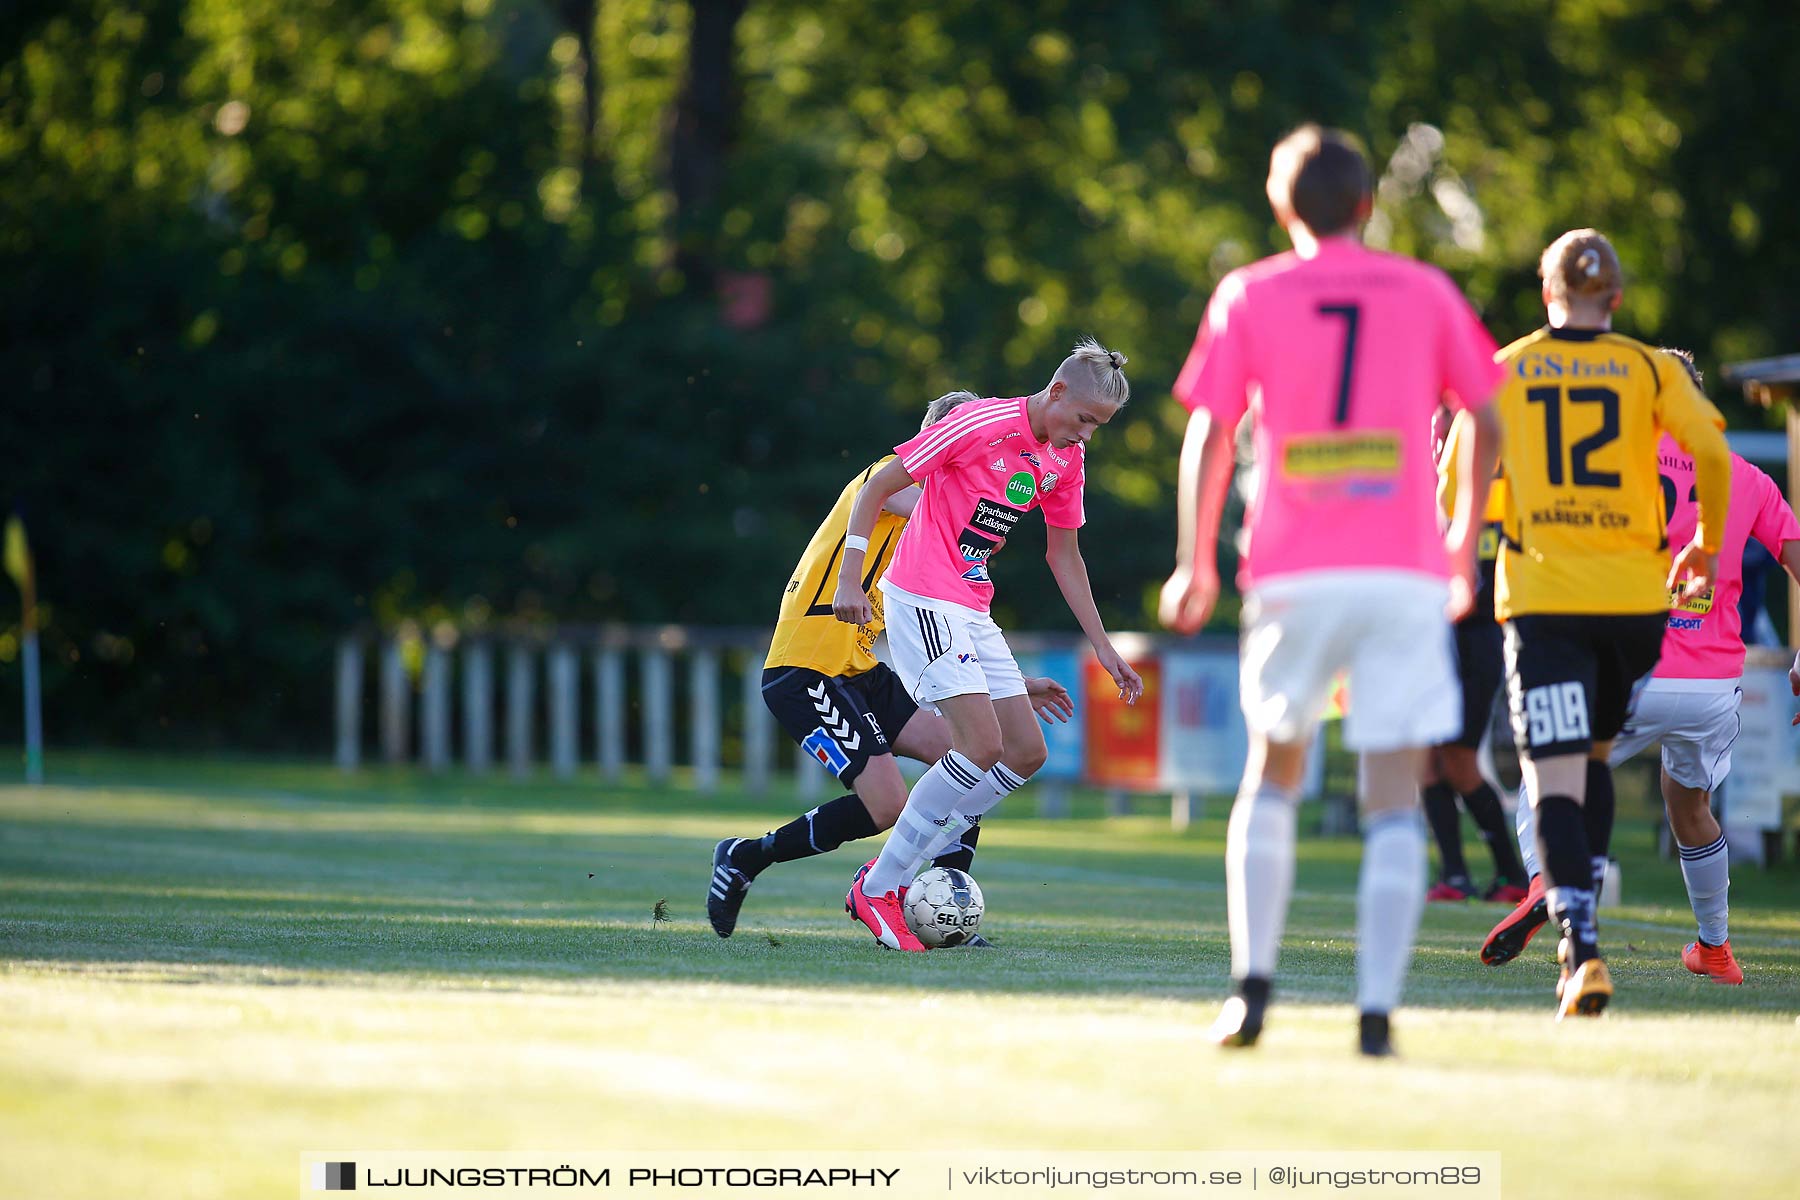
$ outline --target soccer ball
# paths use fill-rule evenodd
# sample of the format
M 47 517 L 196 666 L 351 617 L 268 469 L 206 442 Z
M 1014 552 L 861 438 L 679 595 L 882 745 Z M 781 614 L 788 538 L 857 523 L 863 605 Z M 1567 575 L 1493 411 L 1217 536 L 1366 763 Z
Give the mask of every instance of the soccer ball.
M 964 942 L 979 929 L 985 909 L 981 888 L 968 874 L 958 870 L 934 867 L 920 874 L 905 891 L 904 913 L 908 926 L 926 947 L 953 947 Z

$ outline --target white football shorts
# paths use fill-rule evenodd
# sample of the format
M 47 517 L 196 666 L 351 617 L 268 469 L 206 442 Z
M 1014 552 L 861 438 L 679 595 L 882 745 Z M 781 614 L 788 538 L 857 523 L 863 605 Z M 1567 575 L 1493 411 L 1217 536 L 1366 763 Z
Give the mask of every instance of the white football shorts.
M 935 705 L 938 701 L 960 695 L 985 693 L 994 701 L 1027 694 L 1021 671 L 1001 631 L 990 616 L 960 606 L 926 607 L 918 603 L 922 598 L 883 584 L 887 640 L 893 668 L 910 694 L 921 705 Z
M 1244 599 L 1240 656 L 1240 699 L 1248 728 L 1277 742 L 1292 743 L 1311 738 L 1329 702 L 1334 679 L 1342 671 L 1348 673 L 1348 704 L 1343 733 L 1347 748 L 1376 753 L 1441 744 L 1460 735 L 1462 705 L 1450 624 L 1443 613 L 1449 590 L 1446 581 L 1403 570 L 1349 569 L 1296 573 L 1257 584 Z
M 1724 782 L 1731 767 L 1731 751 L 1739 732 L 1742 689 L 1738 679 L 1718 680 L 1665 679 L 1652 677 L 1641 690 L 1634 707 L 1612 748 L 1608 761 L 1615 766 L 1650 746 L 1660 744 L 1662 767 L 1677 784 L 1711 792 Z

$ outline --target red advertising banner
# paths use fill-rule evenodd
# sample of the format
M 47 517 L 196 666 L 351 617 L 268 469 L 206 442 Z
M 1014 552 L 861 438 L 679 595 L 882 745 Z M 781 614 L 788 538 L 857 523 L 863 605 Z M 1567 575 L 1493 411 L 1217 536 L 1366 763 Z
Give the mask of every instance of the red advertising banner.
M 1126 705 L 1108 674 L 1092 656 L 1083 657 L 1083 693 L 1085 701 L 1085 764 L 1087 781 L 1104 786 L 1158 790 L 1160 776 L 1161 750 L 1162 669 L 1158 657 L 1150 655 L 1128 660 L 1144 681 L 1144 692 L 1135 705 Z

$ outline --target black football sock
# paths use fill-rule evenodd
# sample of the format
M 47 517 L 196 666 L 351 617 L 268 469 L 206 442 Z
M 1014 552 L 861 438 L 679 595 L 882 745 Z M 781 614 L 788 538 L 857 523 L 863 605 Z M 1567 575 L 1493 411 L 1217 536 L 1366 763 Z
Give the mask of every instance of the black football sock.
M 1594 858 L 1605 859 L 1609 854 L 1616 807 L 1613 776 L 1609 766 L 1604 762 L 1590 759 L 1587 764 L 1586 793 L 1583 805 L 1583 814 L 1589 852 Z
M 1603 762 L 1590 759 L 1587 765 L 1585 801 L 1583 807 L 1584 822 L 1589 842 L 1592 886 L 1596 896 L 1596 906 L 1608 872 L 1610 844 L 1616 809 L 1616 799 L 1610 766 Z
M 1246 1004 L 1247 1024 L 1253 1027 L 1250 1032 L 1259 1032 L 1272 994 L 1272 981 L 1265 977 L 1248 976 L 1233 981 L 1233 994 Z
M 1426 786 L 1422 796 L 1423 808 L 1437 847 L 1440 860 L 1439 878 L 1444 880 L 1467 879 L 1468 871 L 1461 844 L 1460 821 L 1454 790 L 1446 783 L 1439 782 Z
M 933 866 L 966 872 L 971 869 L 980 832 L 980 817 L 969 818 L 973 823 L 963 832 L 957 845 L 948 848 L 933 860 Z
M 1561 928 L 1562 936 L 1570 940 L 1573 952 L 1572 966 L 1599 956 L 1591 862 L 1582 808 L 1570 796 L 1545 796 L 1537 802 L 1538 850 L 1551 917 Z
M 731 853 L 732 864 L 752 878 L 773 863 L 792 861 L 830 852 L 845 842 L 874 836 L 878 831 L 861 799 L 854 794 L 846 794 L 810 811 L 758 839 L 743 839 Z
M 1505 814 L 1499 799 L 1491 786 L 1484 779 L 1472 792 L 1463 795 L 1464 806 L 1476 824 L 1493 857 L 1497 874 L 1505 882 L 1521 887 L 1527 886 L 1528 881 L 1516 844 L 1511 822 Z

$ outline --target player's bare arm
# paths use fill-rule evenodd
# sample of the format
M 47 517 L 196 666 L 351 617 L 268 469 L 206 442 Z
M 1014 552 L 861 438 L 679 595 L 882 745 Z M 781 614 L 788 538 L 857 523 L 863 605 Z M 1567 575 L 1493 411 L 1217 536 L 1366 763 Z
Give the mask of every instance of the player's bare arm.
M 1782 566 L 1796 583 L 1800 583 L 1800 541 L 1786 541 L 1782 545 L 1778 560 Z
M 1159 604 L 1159 619 L 1169 629 L 1190 635 L 1206 624 L 1221 592 L 1217 568 L 1217 540 L 1234 464 L 1233 434 L 1206 409 L 1198 409 L 1189 418 L 1178 469 L 1178 533 L 1175 570 L 1163 587 Z
M 1717 550 L 1708 550 L 1702 545 L 1698 530 L 1694 539 L 1685 545 L 1673 560 L 1666 584 L 1672 590 L 1680 587 L 1679 598 L 1685 601 L 1700 595 L 1712 586 L 1717 574 Z
M 883 504 L 883 510 L 902 517 L 910 518 L 922 495 L 922 488 L 915 484 L 890 496 Z
M 1800 651 L 1797 651 L 1794 661 L 1791 665 L 1788 673 L 1788 677 L 1793 696 L 1800 697 Z M 1800 714 L 1796 714 L 1790 724 L 1800 726 Z
M 1047 722 L 1066 723 L 1075 715 L 1072 698 L 1064 686 L 1052 678 L 1025 676 L 1024 681 L 1031 706 L 1041 719 Z
M 1676 372 L 1665 390 L 1660 414 L 1664 428 L 1694 460 L 1697 519 L 1693 540 L 1674 558 L 1666 583 L 1671 590 L 1681 585 L 1680 599 L 1694 599 L 1712 585 L 1717 575 L 1718 552 L 1724 532 L 1730 495 L 1731 455 L 1722 430 L 1723 418 L 1685 374 Z
M 1048 524 L 1046 559 L 1068 606 L 1088 639 L 1099 661 L 1118 687 L 1120 696 L 1132 704 L 1143 692 L 1143 681 L 1112 645 L 1100 619 L 1092 596 L 1090 579 L 1079 546 L 1077 531 Z
M 869 536 L 873 531 L 879 514 L 890 499 L 915 483 L 897 457 L 886 464 L 872 476 L 859 493 L 850 513 L 845 544 L 840 563 L 839 580 L 833 602 L 833 610 L 837 620 L 862 626 L 874 618 L 873 608 L 860 583 Z
M 1783 544 L 1778 560 L 1794 581 L 1800 584 L 1800 541 L 1788 541 Z M 1794 696 L 1800 697 L 1800 652 L 1797 652 L 1788 672 L 1791 691 Z M 1791 720 L 1791 725 L 1800 726 L 1800 712 Z

